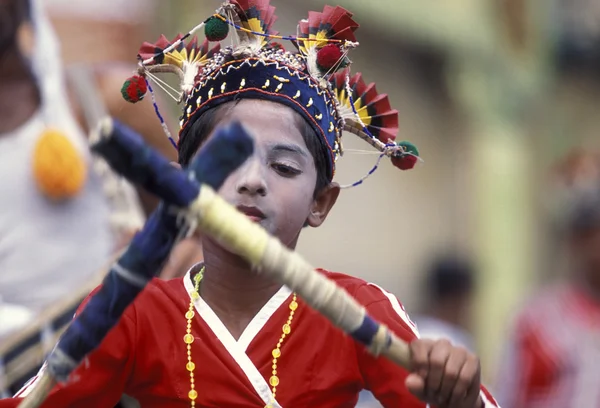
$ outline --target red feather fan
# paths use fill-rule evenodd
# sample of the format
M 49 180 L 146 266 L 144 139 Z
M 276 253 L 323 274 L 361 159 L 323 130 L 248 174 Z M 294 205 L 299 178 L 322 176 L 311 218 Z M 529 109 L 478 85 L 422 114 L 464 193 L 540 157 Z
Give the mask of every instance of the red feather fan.
M 333 39 L 345 41 L 357 42 L 354 33 L 359 26 L 352 18 L 353 14 L 339 6 L 335 7 L 325 6 L 322 12 L 309 11 L 308 20 L 303 20 L 299 22 L 298 37 L 300 39 L 322 40 Z M 308 50 L 314 47 L 320 48 L 328 43 L 321 41 L 299 41 L 298 47 L 303 54 L 308 54 Z
M 276 7 L 270 5 L 270 0 L 232 0 L 232 3 L 237 5 L 237 13 L 240 20 L 241 26 L 252 31 L 259 32 L 263 34 L 276 35 L 279 33 L 275 31 L 270 31 L 277 18 L 275 14 Z M 252 34 L 244 33 L 239 33 L 241 41 L 252 37 Z M 249 22 L 253 19 L 257 19 L 260 23 L 260 28 Z M 263 37 L 263 43 L 269 42 L 267 38 Z
M 164 49 L 168 47 L 171 43 L 164 35 L 161 35 L 158 40 L 154 43 L 144 42 L 137 53 L 144 61 L 157 55 L 155 63 L 160 64 L 164 58 L 162 55 L 158 56 Z M 179 34 L 174 41 L 182 37 Z
M 354 107 L 363 123 L 372 135 L 384 143 L 394 141 L 398 132 L 399 124 L 398 111 L 391 108 L 388 96 L 385 94 L 379 94 L 374 83 L 367 85 L 364 81 L 361 74 L 357 73 L 350 79 L 349 83 L 354 103 Z M 335 93 L 342 106 L 344 113 L 344 118 L 351 127 L 351 131 L 363 129 L 352 109 L 345 85 L 347 70 L 343 70 L 333 75 L 331 79 L 331 83 Z
M 206 39 L 199 47 L 196 35 L 189 41 L 187 45 L 183 42 L 173 50 L 163 55 L 162 51 L 183 37 L 183 34 L 178 34 L 171 42 L 163 35 L 159 38 L 157 42 L 153 44 L 148 42 L 144 42 L 138 51 L 138 55 L 144 60 L 151 58 L 155 56 L 154 64 L 168 64 L 178 66 L 181 70 L 183 60 L 199 62 L 211 58 L 220 51 L 220 45 L 216 44 L 214 47 L 210 48 L 210 44 Z

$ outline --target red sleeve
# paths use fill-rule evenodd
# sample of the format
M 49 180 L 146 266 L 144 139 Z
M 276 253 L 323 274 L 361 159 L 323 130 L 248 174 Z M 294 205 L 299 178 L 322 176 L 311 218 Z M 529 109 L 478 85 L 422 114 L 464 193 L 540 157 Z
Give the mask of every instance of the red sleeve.
M 109 333 L 101 344 L 71 376 L 69 382 L 63 385 L 56 386 L 51 392 L 42 408 L 61 407 L 104 407 L 113 407 L 118 403 L 123 393 L 133 367 L 134 357 L 135 324 L 133 305 L 125 313 L 117 325 Z M 35 377 L 12 398 L 0 400 L 0 408 L 17 407 L 21 400 L 30 393 L 38 378 L 45 368 L 43 366 L 39 374 Z M 79 312 L 95 292 L 92 292 L 79 308 Z
M 401 407 L 406 408 L 425 408 L 426 404 L 422 403 L 405 388 L 405 380 L 409 372 L 384 358 L 374 358 L 362 345 L 357 345 L 357 351 L 359 364 L 366 386 L 385 408 Z M 395 296 L 373 284 L 366 284 L 360 287 L 355 295 L 356 299 L 365 306 L 368 314 L 379 322 L 384 324 L 400 338 L 409 343 L 418 338 L 418 332 L 416 326 L 410 319 L 404 308 Z M 499 407 L 493 398 L 486 389 L 482 387 L 482 397 L 486 408 Z
M 507 349 L 503 356 L 498 381 L 498 393 L 507 408 L 514 408 L 528 405 L 531 401 L 550 392 L 556 386 L 555 382 L 558 377 L 559 364 L 549 349 L 536 323 L 523 315 L 515 326 L 514 330 L 507 343 Z
M 365 383 L 365 388 L 372 392 L 384 407 L 425 408 L 426 405 L 421 402 L 408 391 L 404 384 L 408 372 L 385 358 L 375 358 L 362 346 L 357 344 L 358 361 Z M 356 299 L 365 306 L 368 314 L 376 320 L 384 324 L 400 338 L 408 342 L 418 337 L 416 328 L 396 298 L 392 295 L 371 284 L 364 284 L 355 294 Z

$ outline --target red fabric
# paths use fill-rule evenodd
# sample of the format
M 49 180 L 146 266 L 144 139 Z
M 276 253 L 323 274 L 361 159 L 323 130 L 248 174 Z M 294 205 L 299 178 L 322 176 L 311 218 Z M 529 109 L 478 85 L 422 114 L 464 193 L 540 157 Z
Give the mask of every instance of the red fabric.
M 518 315 L 514 327 L 508 338 L 506 352 L 502 359 L 496 390 L 505 408 L 580 408 L 584 399 L 590 407 L 600 407 L 600 391 L 594 386 L 600 373 L 597 362 L 600 355 L 597 347 L 600 330 L 600 304 L 585 293 L 573 287 L 567 286 L 559 286 L 545 291 L 531 301 Z
M 553 358 L 547 352 L 543 341 L 535 330 L 530 328 L 523 328 L 520 349 L 520 359 L 523 365 L 523 381 L 524 385 L 523 392 L 523 402 L 534 400 L 537 396 L 546 394 L 550 392 L 558 379 L 559 368 Z
M 391 160 L 394 166 L 402 170 L 409 170 L 413 168 L 416 165 L 418 158 L 412 155 L 405 155 L 401 157 L 392 157 L 392 159 Z
M 99 348 L 89 358 L 89 364 L 73 373 L 79 380 L 54 389 L 44 407 L 109 407 L 114 405 L 124 393 L 138 400 L 143 407 L 188 407 L 189 375 L 185 368 L 187 360 L 183 339 L 186 329 L 185 313 L 189 305 L 189 297 L 180 278 L 169 282 L 154 280 L 127 311 L 118 326 L 113 329 Z M 334 327 L 323 317 L 299 300 L 290 335 L 284 341 L 278 364 L 279 385 L 277 389 L 277 399 L 283 407 L 351 408 L 355 406 L 359 391 L 364 388 L 371 390 L 385 407 L 424 408 L 405 388 L 404 382 L 407 372 L 382 358 L 374 358 L 360 345 Z M 263 407 L 264 403 L 236 363 L 198 313 L 193 321 L 192 332 L 195 338 L 192 348 L 198 397 L 196 407 Z M 412 325 L 399 303 L 394 305 L 389 297 L 378 288 L 361 280 L 341 274 L 324 272 L 363 304 L 372 316 L 386 325 L 405 341 L 416 339 Z M 266 380 L 271 376 L 272 352 L 289 312 L 286 300 L 249 345 L 247 354 Z M 16 407 L 20 399 L 0 400 L 0 408 Z
M 147 91 L 147 83 L 144 77 L 136 75 L 129 78 L 126 82 L 126 87 L 125 91 L 127 95 L 127 100 L 134 103 L 140 101 L 145 95 Z

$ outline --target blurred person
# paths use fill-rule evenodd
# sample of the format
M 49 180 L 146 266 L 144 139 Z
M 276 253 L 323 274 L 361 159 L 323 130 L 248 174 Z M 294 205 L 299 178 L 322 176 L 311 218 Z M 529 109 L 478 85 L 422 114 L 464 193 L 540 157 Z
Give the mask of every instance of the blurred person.
M 552 189 L 558 198 L 555 214 L 558 218 L 561 237 L 568 254 L 568 274 L 558 283 L 542 290 L 538 295 L 532 298 L 518 314 L 509 336 L 509 340 L 498 377 L 497 390 L 504 408 L 567 408 L 600 407 L 600 154 L 578 151 L 568 156 L 558 168 L 558 185 Z
M 595 73 L 600 67 L 600 3 L 596 0 L 560 0 L 556 3 L 555 20 L 554 27 L 556 31 L 557 42 L 556 46 L 559 67 L 574 73 L 581 73 L 581 69 Z
M 56 41 L 47 22 L 39 12 L 38 5 L 25 0 L 0 0 L 0 175 L 0 289 L 0 298 L 13 310 L 30 311 L 29 315 L 33 316 L 85 283 L 95 276 L 114 250 L 114 237 L 110 229 L 108 204 L 103 192 L 101 182 L 91 169 L 91 160 L 87 144 L 71 114 L 64 91 Z M 15 329 L 19 322 L 2 320 L 0 324 L 0 337 L 4 323 Z
M 166 157 L 173 161 L 177 159 L 176 150 L 169 142 L 157 117 L 150 96 L 134 104 L 127 103 L 121 95 L 120 91 L 126 78 L 136 71 L 137 66 L 131 58 L 137 51 L 142 40 L 149 35 L 159 4 L 158 0 L 108 0 L 104 1 L 88 0 L 43 0 L 43 6 L 57 34 L 61 47 L 61 56 L 66 69 L 67 83 L 75 114 L 82 127 L 88 132 L 93 125 L 88 122 L 85 109 L 91 102 L 82 100 L 77 86 L 83 86 L 73 81 L 73 72 L 85 70 L 90 79 L 89 88 L 86 93 L 88 98 L 96 97 L 94 103 L 102 104 L 108 114 L 135 130 L 146 139 L 148 143 Z M 155 198 L 141 192 L 145 209 L 148 214 L 155 208 L 157 202 Z M 170 123 L 170 117 L 166 116 L 166 121 Z
M 170 143 L 156 114 L 150 96 L 133 105 L 125 101 L 119 92 L 125 79 L 137 69 L 131 58 L 138 50 L 139 46 L 152 30 L 160 3 L 156 0 L 44 0 L 44 6 L 51 19 L 61 43 L 62 54 L 69 79 L 70 96 L 80 125 L 89 130 L 90 125 L 86 119 L 85 106 L 92 105 L 88 99 L 93 98 L 96 105 L 113 117 L 135 130 L 146 139 L 148 143 L 166 157 L 173 161 L 177 160 L 177 150 Z M 190 238 L 181 242 L 173 252 L 161 275 L 164 280 L 183 276 L 191 266 L 203 259 L 201 243 L 198 238 Z M 141 189 L 137 190 L 146 215 L 156 207 L 157 199 Z M 165 115 L 166 127 L 171 123 L 169 115 Z M 82 102 L 81 92 L 85 95 Z
M 438 259 L 432 264 L 428 271 L 425 282 L 425 297 L 426 301 L 424 313 L 415 317 L 415 322 L 422 336 L 429 338 L 445 338 L 454 343 L 475 352 L 474 342 L 469 332 L 469 320 L 471 316 L 471 308 L 474 292 L 474 273 L 472 265 L 466 260 L 455 255 Z

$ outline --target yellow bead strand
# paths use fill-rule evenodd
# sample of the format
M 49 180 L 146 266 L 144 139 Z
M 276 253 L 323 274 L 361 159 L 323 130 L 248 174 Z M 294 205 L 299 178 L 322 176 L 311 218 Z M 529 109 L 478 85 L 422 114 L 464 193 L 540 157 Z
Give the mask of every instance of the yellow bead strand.
M 185 315 L 187 320 L 186 333 L 183 338 L 187 351 L 187 358 L 186 369 L 189 373 L 190 377 L 190 391 L 187 393 L 190 400 L 190 406 L 195 408 L 195 402 L 198 396 L 195 386 L 195 380 L 194 376 L 195 364 L 192 359 L 191 345 L 194 341 L 194 337 L 191 332 L 192 321 L 195 315 L 194 306 L 194 301 L 200 297 L 199 292 L 199 288 L 204 272 L 204 266 L 194 278 L 195 284 L 194 290 L 190 294 L 191 299 L 188 310 Z M 282 334 L 276 346 L 272 351 L 273 360 L 272 369 L 272 375 L 269 380 L 272 390 L 273 401 L 264 408 L 272 408 L 274 403 L 277 389 L 281 381 L 278 376 L 277 365 L 278 360 L 281 356 L 281 349 L 285 338 L 291 334 L 291 326 L 295 311 L 298 307 L 297 298 L 295 292 L 289 305 L 290 312 L 287 321 L 282 327 Z
M 271 403 L 265 406 L 265 408 L 272 408 L 275 400 L 277 388 L 280 384 L 280 380 L 278 376 L 277 363 L 282 354 L 281 350 L 284 340 L 291 332 L 291 325 L 294 315 L 295 311 L 298 307 L 297 298 L 295 292 L 289 305 L 290 313 L 287 321 L 282 327 L 282 333 L 280 338 L 276 346 L 272 351 L 273 362 L 272 367 L 272 375 L 269 380 L 269 384 L 271 385 L 272 389 L 272 399 Z
M 192 359 L 191 345 L 194 341 L 194 337 L 191 333 L 192 320 L 195 316 L 194 305 L 194 300 L 199 299 L 199 287 L 204 271 L 204 266 L 195 277 L 195 285 L 194 289 L 190 294 L 191 299 L 188 310 L 185 315 L 187 322 L 186 333 L 183 339 L 187 350 L 187 358 L 186 369 L 189 373 L 190 377 L 190 390 L 188 393 L 188 397 L 190 400 L 191 407 L 195 407 L 195 401 L 198 397 L 198 393 L 195 389 L 195 381 L 194 376 L 195 364 Z

